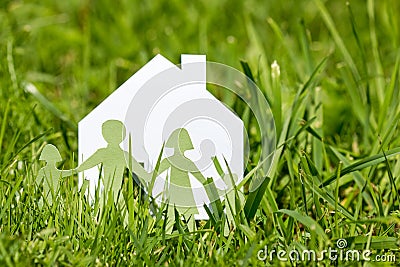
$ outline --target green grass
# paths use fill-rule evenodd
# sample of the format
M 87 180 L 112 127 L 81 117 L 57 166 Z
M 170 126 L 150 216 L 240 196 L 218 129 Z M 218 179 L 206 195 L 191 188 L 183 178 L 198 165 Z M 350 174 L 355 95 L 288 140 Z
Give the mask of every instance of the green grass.
M 328 266 L 394 266 L 394 263 L 334 262 L 297 263 L 257 260 L 257 252 L 265 246 L 272 247 L 322 250 L 335 245 L 338 238 L 345 238 L 350 248 L 371 249 L 374 254 L 395 254 L 399 265 L 400 210 L 399 190 L 400 186 L 399 136 L 400 92 L 399 81 L 400 41 L 400 2 L 395 0 L 339 1 L 200 1 L 193 4 L 175 0 L 162 3 L 155 1 L 47 1 L 13 1 L 1 0 L 0 8 L 0 266 L 54 265 L 63 266 L 165 265 L 178 266 L 204 265 L 217 266 Z M 190 234 L 184 222 L 177 220 L 173 235 L 166 234 L 162 207 L 155 209 L 153 216 L 149 210 L 152 203 L 127 176 L 123 192 L 130 210 L 128 225 L 124 225 L 125 212 L 106 202 L 104 214 L 98 215 L 98 202 L 92 207 L 77 186 L 77 177 L 66 178 L 62 182 L 57 205 L 38 207 L 41 191 L 34 184 L 34 179 L 42 165 L 37 159 L 46 142 L 56 145 L 65 160 L 59 167 L 67 169 L 77 167 L 77 122 L 158 52 L 177 64 L 182 53 L 205 53 L 210 61 L 220 62 L 240 69 L 255 81 L 270 102 L 277 124 L 277 149 L 270 173 L 262 173 L 255 165 L 258 159 L 260 138 L 255 120 L 240 101 L 228 101 L 242 118 L 250 135 L 251 156 L 246 175 L 244 209 L 236 211 L 235 222 L 237 226 L 228 236 L 223 235 L 224 216 L 211 210 L 212 220 L 199 223 L 199 231 Z M 247 192 L 250 181 L 268 176 L 266 182 L 256 192 Z M 271 77 L 271 65 L 275 59 L 280 64 L 280 77 Z M 228 95 L 221 94 L 220 99 L 231 99 Z

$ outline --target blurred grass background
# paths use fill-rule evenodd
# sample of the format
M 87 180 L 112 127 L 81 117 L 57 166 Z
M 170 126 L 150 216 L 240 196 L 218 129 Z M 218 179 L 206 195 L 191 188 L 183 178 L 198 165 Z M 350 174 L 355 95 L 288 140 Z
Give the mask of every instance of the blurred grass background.
M 327 179 L 334 173 L 341 160 L 346 167 L 355 159 L 367 157 L 400 146 L 398 123 L 400 94 L 398 80 L 400 0 L 337 1 L 253 1 L 135 1 L 77 1 L 12 1 L 0 0 L 0 164 L 3 197 L 1 201 L 3 206 L 0 218 L 8 222 L 8 235 L 37 240 L 19 229 L 18 219 L 3 214 L 12 213 L 8 196 L 12 187 L 29 172 L 35 173 L 40 166 L 36 162 L 44 142 L 54 143 L 66 160 L 64 167 L 75 167 L 71 155 L 77 151 L 76 123 L 154 56 L 159 53 L 178 65 L 182 53 L 206 54 L 208 60 L 223 63 L 242 70 L 241 61 L 248 63 L 257 83 L 269 99 L 275 99 L 270 67 L 275 59 L 280 67 L 279 91 L 282 95 L 282 104 L 278 107 L 283 113 L 283 123 L 290 120 L 294 124 L 286 131 L 278 132 L 282 142 L 289 144 L 278 158 L 268 194 L 274 192 L 279 208 L 300 209 L 307 216 L 313 217 L 324 227 L 329 229 L 342 220 L 320 218 L 302 206 L 302 201 L 309 203 L 309 209 L 317 209 L 312 189 L 307 188 L 308 201 L 301 198 L 301 177 L 304 167 L 297 169 L 306 159 L 301 152 L 311 154 L 309 175 Z M 389 216 L 396 206 L 395 196 L 391 195 L 393 183 L 399 185 L 400 164 L 396 161 L 379 168 L 373 161 L 364 172 L 349 176 L 340 183 L 341 189 L 336 195 L 357 219 L 372 216 Z M 275 240 L 270 228 L 279 227 L 279 221 L 258 218 L 255 225 L 242 229 L 233 238 L 232 250 L 239 245 L 247 248 L 231 259 L 248 259 L 249 245 L 245 240 L 265 226 L 266 230 L 254 240 Z M 307 87 L 307 101 L 302 101 L 299 113 L 289 111 L 296 101 L 296 95 L 311 77 L 312 86 Z M 398 237 L 398 226 L 392 226 L 376 232 Z M 258 215 L 270 215 L 271 208 L 264 198 Z M 26 207 L 19 212 L 21 224 L 30 221 L 23 216 Z M 309 119 L 313 129 L 300 128 L 302 119 L 306 125 Z M 364 189 L 352 180 L 368 181 Z M 358 190 L 363 192 L 365 200 L 358 199 Z M 294 221 L 286 221 L 289 233 Z M 3 247 L 12 246 L 0 237 Z M 43 224 L 38 224 L 32 231 L 43 229 Z M 166 250 L 174 251 L 174 246 L 168 243 Z M 389 180 L 392 167 L 395 181 Z M 292 235 L 281 234 L 288 242 Z M 183 264 L 177 255 L 176 265 Z M 39 140 L 29 141 L 43 133 Z M 319 133 L 323 142 L 316 140 Z M 341 236 L 336 231 L 332 238 Z M 350 233 L 356 234 L 352 225 Z M 319 75 L 312 76 L 316 69 Z M 296 229 L 303 229 L 301 223 Z
M 329 135 L 340 134 L 342 140 L 348 133 L 342 127 L 352 127 L 351 133 L 358 128 L 350 119 L 352 113 L 350 99 L 346 95 L 337 66 L 344 60 L 326 26 L 314 1 L 212 1 L 200 1 L 189 3 L 178 1 L 153 2 L 109 1 L 2 1 L 0 10 L 0 36 L 2 60 L 2 108 L 10 97 L 15 97 L 32 109 L 35 102 L 30 96 L 25 95 L 20 86 L 22 82 L 32 82 L 74 125 L 122 83 L 156 54 L 160 53 L 175 63 L 179 63 L 180 53 L 206 54 L 209 61 L 214 61 L 240 68 L 240 60 L 248 61 L 251 67 L 266 75 L 272 61 L 276 59 L 281 67 L 284 89 L 293 94 L 295 87 L 310 75 L 318 62 L 329 54 L 329 61 L 324 82 L 324 106 L 326 119 L 324 125 Z M 390 0 L 375 2 L 376 38 L 379 42 L 379 52 L 382 70 L 377 71 L 372 63 L 361 61 L 373 57 L 367 6 L 363 1 L 350 1 L 357 28 L 359 41 L 365 50 L 361 51 L 354 36 L 348 8 L 345 1 L 328 1 L 326 5 L 348 50 L 360 67 L 365 67 L 360 82 L 367 83 L 390 76 L 391 68 L 395 62 L 400 40 L 397 16 L 399 1 Z M 39 129 L 54 125 L 52 116 L 39 116 Z M 47 113 L 39 105 L 34 112 L 40 114 Z M 74 134 L 69 134 L 72 146 L 76 150 Z M 309 50 L 305 51 L 304 42 L 308 42 Z M 13 68 L 14 75 L 10 73 L 10 64 Z

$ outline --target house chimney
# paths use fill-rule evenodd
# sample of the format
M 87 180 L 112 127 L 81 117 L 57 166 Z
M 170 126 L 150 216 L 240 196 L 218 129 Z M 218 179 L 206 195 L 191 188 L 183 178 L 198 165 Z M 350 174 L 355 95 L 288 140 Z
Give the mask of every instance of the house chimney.
M 181 57 L 181 68 L 185 73 L 185 79 L 188 80 L 195 82 L 196 81 L 206 82 L 206 56 L 204 55 L 194 55 L 182 54 Z

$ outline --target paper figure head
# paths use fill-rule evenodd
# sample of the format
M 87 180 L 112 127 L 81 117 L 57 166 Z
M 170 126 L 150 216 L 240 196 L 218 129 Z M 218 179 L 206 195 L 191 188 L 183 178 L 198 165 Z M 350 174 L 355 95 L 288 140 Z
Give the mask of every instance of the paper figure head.
M 105 122 L 104 122 L 102 126 L 102 133 L 104 138 L 107 143 L 112 144 L 119 144 L 125 139 L 126 135 L 126 129 L 124 125 L 121 121 L 115 120 L 109 120 Z
M 169 137 L 167 142 L 166 142 L 165 146 L 169 148 L 174 148 L 175 152 L 179 152 L 178 151 L 182 153 L 188 150 L 190 150 L 194 149 L 191 139 L 187 130 L 183 128 L 179 128 L 175 130 L 174 130 Z
M 58 150 L 55 146 L 51 144 L 47 144 L 42 151 L 41 155 L 39 159 L 40 160 L 41 160 L 49 162 L 58 162 L 62 161 L 61 155 L 60 154 Z

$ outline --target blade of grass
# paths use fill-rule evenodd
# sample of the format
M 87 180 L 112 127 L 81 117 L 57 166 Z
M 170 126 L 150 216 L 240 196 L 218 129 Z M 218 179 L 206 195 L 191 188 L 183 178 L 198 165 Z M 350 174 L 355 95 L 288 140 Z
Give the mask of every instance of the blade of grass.
M 360 81 L 361 79 L 360 75 L 352 57 L 338 31 L 332 18 L 327 9 L 321 0 L 314 0 L 314 2 L 317 6 L 324 21 L 334 40 L 336 44 L 343 56 L 345 61 L 349 66 L 356 82 Z
M 15 152 L 14 156 L 8 160 L 9 161 L 5 164 L 4 165 L 0 172 L 0 173 L 4 171 L 12 161 L 14 161 L 19 154 L 28 147 L 32 144 L 36 142 L 38 140 L 45 136 L 50 132 L 53 130 L 51 129 L 50 129 L 45 132 L 41 134 L 38 135 L 25 144 Z
M 72 122 L 65 114 L 61 111 L 51 102 L 44 96 L 40 93 L 36 87 L 31 83 L 27 83 L 25 86 L 25 91 L 29 93 L 35 97 L 45 108 L 62 121 L 66 123 L 71 128 L 75 130 L 77 130 L 77 124 Z
M 376 73 L 374 73 L 375 86 L 379 102 L 381 107 L 387 92 L 384 89 L 385 85 L 383 68 L 379 54 L 379 46 L 376 32 L 375 11 L 374 5 L 375 0 L 367 0 L 367 11 L 369 19 L 370 38 L 372 47 L 373 65 Z
M 304 19 L 302 18 L 300 21 L 300 37 L 301 45 L 305 60 L 306 61 L 307 71 L 309 74 L 312 73 L 314 67 L 314 63 L 311 55 L 310 44 Z
M 376 165 L 384 161 L 385 161 L 385 155 L 382 153 L 376 155 L 365 158 L 354 163 L 349 166 L 345 167 L 341 172 L 340 178 L 341 177 L 352 172 L 358 171 L 368 167 Z M 332 183 L 337 178 L 336 174 L 330 177 L 323 182 L 320 186 L 321 188 L 326 186 Z M 400 154 L 400 148 L 396 148 L 388 151 L 387 150 L 386 157 L 391 157 Z
M 269 177 L 265 177 L 265 178 L 261 185 L 258 189 L 254 191 L 249 194 L 245 203 L 244 209 L 247 220 L 250 221 L 253 219 L 257 211 L 271 179 Z
M 390 82 L 385 92 L 384 99 L 383 103 L 380 108 L 379 119 L 378 129 L 378 133 L 381 133 L 384 123 L 387 122 L 388 109 L 392 106 L 391 103 L 392 102 L 398 98 L 394 95 L 394 93 L 395 89 L 397 81 L 398 81 L 399 73 L 400 53 L 398 51 L 396 61 L 391 77 Z M 399 101 L 395 101 L 397 107 L 398 102 Z
M 278 213 L 285 214 L 292 217 L 296 220 L 301 223 L 308 228 L 308 229 L 319 237 L 323 239 L 324 241 L 329 242 L 329 239 L 325 232 L 319 224 L 310 217 L 308 216 L 303 215 L 296 211 L 284 209 L 281 209 L 276 212 Z
M 10 109 L 10 101 L 7 101 L 7 103 L 2 120 L 0 131 L 0 155 L 2 155 L 2 146 L 4 138 L 5 130 L 6 130 L 8 114 Z
M 382 148 L 382 152 L 384 156 L 385 163 L 391 186 L 392 197 L 393 201 L 393 206 L 394 210 L 397 210 L 400 209 L 400 202 L 398 209 L 395 208 L 396 203 L 396 199 L 399 203 L 399 196 L 395 181 L 393 176 L 389 162 L 385 153 L 383 149 Z
M 302 197 L 304 208 L 305 214 L 308 215 L 307 201 L 306 194 L 305 185 L 304 187 L 303 170 L 301 169 L 301 165 L 299 162 L 299 168 L 298 166 L 299 172 L 299 179 L 301 183 L 301 187 Z
M 339 212 L 338 208 L 339 200 L 339 179 L 342 167 L 342 163 L 340 160 L 337 170 L 337 175 L 335 191 L 335 200 L 336 198 L 335 206 L 335 224 L 336 236 L 340 236 L 338 223 L 339 219 L 338 216 Z

